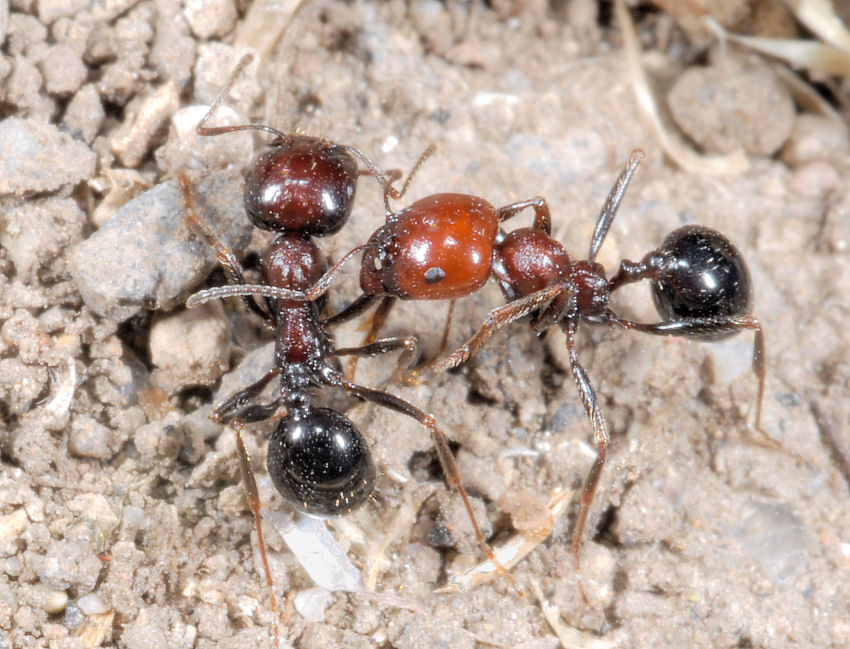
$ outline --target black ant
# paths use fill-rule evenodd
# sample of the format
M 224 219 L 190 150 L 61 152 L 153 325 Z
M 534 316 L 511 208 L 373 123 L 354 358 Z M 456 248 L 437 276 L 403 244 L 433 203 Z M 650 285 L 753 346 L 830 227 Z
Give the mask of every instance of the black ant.
M 373 492 L 376 470 L 366 441 L 349 418 L 334 410 L 313 405 L 313 390 L 321 385 L 343 389 L 358 397 L 415 419 L 430 431 L 446 479 L 460 492 L 478 541 L 494 560 L 475 518 L 450 448 L 434 417 L 393 394 L 358 385 L 348 380 L 327 361 L 334 356 L 373 356 L 401 349 L 416 354 L 416 338 L 384 338 L 356 348 L 336 348 L 320 316 L 327 286 L 345 262 L 367 246 L 358 247 L 346 255 L 329 271 L 312 237 L 336 233 L 345 223 L 351 210 L 358 171 L 355 159 L 360 160 L 384 187 L 385 194 L 395 195 L 388 183 L 398 172 L 381 173 L 366 156 L 354 148 L 309 137 L 286 134 L 261 124 L 215 127 L 205 127 L 229 87 L 218 97 L 195 131 L 208 137 L 243 130 L 260 130 L 276 136 L 254 161 L 246 177 L 244 202 L 254 226 L 278 234 L 261 256 L 262 285 L 248 284 L 234 253 L 220 242 L 195 210 L 192 186 L 186 174 L 179 175 L 188 226 L 212 244 L 231 284 L 202 291 L 190 297 L 186 305 L 192 307 L 216 298 L 241 296 L 249 308 L 273 328 L 276 335 L 274 366 L 260 379 L 216 405 L 209 417 L 217 422 L 228 420 L 235 432 L 244 481 L 254 519 L 275 622 L 275 637 L 279 637 L 277 606 L 262 533 L 259 495 L 241 432 L 245 424 L 272 418 L 282 407 L 286 413 L 278 422 L 268 444 L 268 472 L 277 490 L 299 511 L 322 517 L 343 516 L 364 503 Z M 269 403 L 250 403 L 276 378 L 280 380 L 280 394 Z M 250 59 L 246 57 L 234 71 L 231 83 Z

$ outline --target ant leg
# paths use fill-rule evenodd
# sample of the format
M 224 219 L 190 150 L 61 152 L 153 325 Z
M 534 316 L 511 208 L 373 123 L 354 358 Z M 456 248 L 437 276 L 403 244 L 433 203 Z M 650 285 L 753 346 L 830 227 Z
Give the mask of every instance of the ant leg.
M 453 320 L 456 302 L 456 299 L 451 299 L 438 352 L 429 360 L 422 363 L 416 368 L 413 363 L 410 365 L 408 375 L 402 379 L 407 383 L 412 384 L 417 384 L 421 373 L 427 371 L 434 371 L 439 359 L 445 354 L 447 348 L 451 325 Z
M 242 437 L 243 422 L 237 419 L 230 424 L 234 431 L 236 436 L 238 452 L 243 479 L 243 483 L 254 519 L 267 586 L 270 598 L 270 605 L 273 617 L 274 647 L 279 646 L 280 631 L 279 624 L 279 611 L 275 594 L 273 580 L 267 556 L 262 527 L 261 501 L 253 471 L 251 467 L 251 461 Z
M 542 230 L 546 235 L 551 235 L 551 219 L 550 212 L 547 201 L 543 197 L 539 197 L 517 202 L 498 208 L 497 211 L 498 219 L 500 223 L 514 216 L 527 207 L 532 207 L 534 211 L 535 215 L 533 223 L 533 227 L 538 230 Z
M 194 194 L 191 182 L 185 173 L 181 172 L 178 178 L 184 204 L 185 220 L 190 230 L 204 239 L 216 251 L 216 259 L 223 269 L 230 283 L 242 285 L 246 284 L 241 266 L 232 250 L 221 242 L 206 222 L 198 215 L 195 207 Z M 243 296 L 243 300 L 250 310 L 259 315 L 266 321 L 271 321 L 271 315 L 257 303 L 254 297 Z
M 279 369 L 275 367 L 270 370 L 261 378 L 257 381 L 220 402 L 210 413 L 209 418 L 215 422 L 222 422 L 225 417 L 244 407 L 247 401 L 258 395 L 279 373 Z M 259 421 L 255 419 L 252 421 Z
M 591 468 L 586 477 L 582 490 L 579 512 L 571 544 L 571 552 L 573 556 L 577 582 L 582 597 L 586 604 L 590 602 L 582 584 L 580 564 L 580 549 L 589 512 L 606 458 L 610 438 L 593 385 L 578 359 L 575 348 L 575 333 L 577 321 L 571 318 L 562 328 L 566 335 L 566 344 L 570 359 L 570 366 L 587 416 L 592 426 L 597 455 Z
M 380 296 L 377 294 L 366 294 L 364 293 L 341 311 L 334 315 L 324 319 L 321 323 L 323 327 L 327 327 L 334 326 L 352 319 L 364 313 Z
M 409 365 L 412 368 L 418 357 L 418 340 L 412 336 L 406 337 L 392 337 L 377 340 L 369 344 L 359 347 L 334 349 L 329 355 L 340 356 L 346 355 L 360 357 L 372 357 L 402 349 L 411 355 L 411 361 Z
M 758 318 L 750 315 L 741 315 L 720 317 L 698 318 L 687 320 L 653 323 L 639 323 L 621 318 L 609 312 L 606 320 L 617 326 L 655 335 L 679 335 L 697 338 L 703 336 L 727 332 L 736 332 L 743 329 L 754 331 L 754 339 L 752 369 L 758 381 L 754 427 L 772 447 L 784 450 L 780 443 L 764 431 L 761 426 L 762 407 L 765 390 L 766 370 L 764 333 Z
M 628 162 L 610 191 L 597 221 L 590 245 L 588 260 L 593 262 L 613 221 L 620 203 L 631 179 L 641 162 L 645 157 L 645 152 L 636 149 L 631 155 Z
M 378 334 L 383 327 L 389 314 L 397 300 L 395 296 L 384 296 L 381 301 L 378 307 L 372 315 L 368 332 L 362 341 L 360 346 L 368 346 L 376 340 Z M 349 363 L 346 373 L 346 378 L 352 382 L 355 375 L 358 357 L 354 356 Z
M 543 289 L 490 311 L 485 321 L 468 341 L 442 361 L 433 365 L 434 372 L 444 371 L 459 366 L 468 360 L 487 340 L 491 336 L 504 326 L 527 315 L 540 308 L 542 304 L 554 298 L 565 290 L 565 285 L 557 284 Z
M 445 352 L 447 348 L 451 325 L 453 320 L 456 302 L 456 299 L 451 299 L 449 307 L 439 349 L 438 356 L 442 356 Z
M 346 380 L 338 373 L 327 367 L 322 376 L 328 385 L 346 390 L 365 400 L 415 419 L 429 430 L 433 438 L 436 452 L 446 480 L 460 495 L 475 533 L 476 541 L 500 572 L 507 572 L 495 555 L 486 540 L 477 521 L 467 493 L 462 483 L 461 475 L 444 434 L 440 430 L 434 417 L 420 410 L 408 402 L 389 393 L 361 386 Z

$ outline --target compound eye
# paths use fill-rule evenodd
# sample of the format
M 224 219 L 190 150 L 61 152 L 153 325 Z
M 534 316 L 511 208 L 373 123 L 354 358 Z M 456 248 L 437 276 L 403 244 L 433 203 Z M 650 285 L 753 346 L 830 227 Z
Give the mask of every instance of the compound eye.
M 666 237 L 659 251 L 667 258 L 662 275 L 653 282 L 653 298 L 660 314 L 666 321 L 724 317 L 749 314 L 752 304 L 752 296 L 750 276 L 742 255 L 726 237 L 718 232 L 705 227 L 692 225 L 679 228 Z
M 285 417 L 278 424 L 269 441 L 267 468 L 278 491 L 299 510 L 312 515 L 330 517 L 343 515 L 362 505 L 372 492 L 375 480 L 375 467 L 368 447 L 361 434 L 350 420 L 336 411 L 324 408 L 318 408 L 307 412 Z

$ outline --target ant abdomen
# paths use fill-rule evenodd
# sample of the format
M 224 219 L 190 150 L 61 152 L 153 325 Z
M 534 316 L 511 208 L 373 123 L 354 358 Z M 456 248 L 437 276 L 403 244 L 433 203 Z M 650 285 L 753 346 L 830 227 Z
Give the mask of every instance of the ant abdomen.
M 750 276 L 742 255 L 732 243 L 721 233 L 706 227 L 695 225 L 689 225 L 677 229 L 667 236 L 658 252 L 664 257 L 660 275 L 652 281 L 654 302 L 661 316 L 666 320 L 687 320 L 728 317 L 749 314 L 752 304 L 752 293 Z M 736 329 L 699 332 L 698 336 L 707 339 L 717 339 L 732 335 Z
M 334 234 L 344 226 L 351 212 L 359 170 L 353 156 L 343 147 L 309 136 L 292 136 L 285 139 L 279 138 L 271 142 L 268 148 L 257 156 L 246 176 L 244 199 L 245 210 L 255 225 L 262 229 L 274 231 L 295 231 L 318 236 Z
M 278 491 L 299 510 L 312 515 L 330 517 L 343 515 L 362 505 L 372 493 L 375 481 L 375 467 L 366 441 L 352 422 L 339 412 L 325 408 L 315 408 L 307 411 L 286 416 L 278 424 L 269 440 L 267 464 L 269 473 Z

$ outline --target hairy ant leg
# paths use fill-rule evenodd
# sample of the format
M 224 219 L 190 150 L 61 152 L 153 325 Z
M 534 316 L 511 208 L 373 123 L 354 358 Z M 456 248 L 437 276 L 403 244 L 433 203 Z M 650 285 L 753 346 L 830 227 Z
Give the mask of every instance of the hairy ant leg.
M 232 414 L 245 406 L 249 400 L 255 397 L 259 394 L 268 386 L 271 381 L 279 375 L 279 368 L 273 367 L 262 377 L 254 383 L 246 387 L 223 400 L 214 407 L 209 416 L 212 421 L 219 423 Z
M 655 335 L 670 336 L 685 336 L 698 339 L 718 335 L 731 335 L 742 329 L 753 331 L 754 335 L 752 363 L 752 368 L 757 380 L 757 392 L 755 408 L 754 427 L 773 447 L 782 449 L 781 444 L 768 435 L 762 428 L 761 423 L 762 406 L 765 389 L 766 374 L 765 353 L 765 341 L 762 327 L 757 317 L 747 315 L 703 318 L 692 320 L 666 321 L 654 323 L 640 323 L 621 318 L 612 314 L 608 319 L 613 324 L 622 328 Z
M 580 551 L 585 528 L 590 509 L 606 459 L 610 438 L 594 387 L 578 358 L 575 347 L 575 332 L 577 328 L 577 321 L 568 321 L 561 326 L 566 336 L 566 344 L 570 360 L 570 365 L 581 400 L 592 428 L 597 455 L 584 481 L 581 494 L 579 512 L 575 525 L 571 546 L 577 583 L 583 600 L 587 604 L 589 600 L 582 582 L 580 564 Z
M 542 289 L 530 295 L 494 309 L 488 315 L 485 321 L 471 338 L 454 352 L 440 362 L 433 365 L 434 371 L 438 372 L 447 370 L 461 365 L 477 352 L 489 338 L 503 327 L 530 314 L 539 309 L 542 305 L 565 291 L 568 287 L 557 285 Z
M 246 285 L 242 268 L 232 249 L 222 243 L 202 217 L 198 214 L 195 206 L 193 185 L 184 171 L 177 176 L 183 198 L 184 208 L 184 218 L 190 230 L 203 239 L 214 249 L 218 263 L 225 272 L 229 283 Z M 259 305 L 253 296 L 242 296 L 243 301 L 250 310 L 258 315 L 267 322 L 271 322 L 271 316 L 268 310 Z
M 248 498 L 248 502 L 254 519 L 258 545 L 260 550 L 267 588 L 269 592 L 270 603 L 273 619 L 273 632 L 277 646 L 280 635 L 280 615 L 276 596 L 274 592 L 274 583 L 268 559 L 262 528 L 262 505 L 255 477 L 251 465 L 251 460 L 243 439 L 242 432 L 244 425 L 241 420 L 237 419 L 230 422 L 230 426 L 235 433 L 239 460 L 242 473 L 244 487 Z
M 424 426 L 431 434 L 440 464 L 447 482 L 454 487 L 461 498 L 472 526 L 478 544 L 500 572 L 506 572 L 486 540 L 475 515 L 468 495 L 463 485 L 461 475 L 449 446 L 448 440 L 439 428 L 435 418 L 402 399 L 389 393 L 359 385 L 346 380 L 340 373 L 327 369 L 322 376 L 328 384 L 348 391 L 363 399 L 412 418 Z
M 534 198 L 516 202 L 496 209 L 499 223 L 503 223 L 527 208 L 531 207 L 534 212 L 533 228 L 543 231 L 548 235 L 551 235 L 551 219 L 550 212 L 547 201 L 542 197 L 539 196 Z

